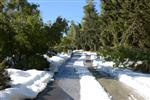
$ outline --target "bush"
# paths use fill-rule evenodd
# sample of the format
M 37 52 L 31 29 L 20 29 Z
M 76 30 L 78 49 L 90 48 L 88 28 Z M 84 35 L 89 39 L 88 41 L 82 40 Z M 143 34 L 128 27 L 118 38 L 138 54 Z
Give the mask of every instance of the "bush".
M 145 72 L 149 73 L 150 71 L 150 52 L 147 50 L 142 49 L 138 48 L 122 47 L 121 45 L 120 47 L 110 48 L 102 48 L 100 52 L 99 51 L 99 55 L 103 56 L 105 59 L 106 60 L 110 60 L 115 62 L 115 66 L 118 67 L 121 65 L 123 65 L 125 67 L 129 67 L 133 69 L 134 70 Z M 143 64 L 137 64 L 140 60 L 142 63 Z M 129 64 L 129 62 L 134 62 L 131 64 Z
M 46 54 L 50 57 L 55 56 L 57 55 L 57 51 L 55 49 L 51 48 L 50 47 Z
M 9 87 L 10 78 L 8 74 L 5 70 L 6 66 L 6 61 L 4 59 L 0 64 L 0 90 L 3 89 L 7 88 L 8 87 Z
M 34 56 L 30 56 L 25 58 L 17 64 L 16 68 L 27 70 L 30 69 L 34 69 L 43 70 L 49 68 L 49 64 L 46 59 L 42 56 L 38 55 L 32 55 Z
M 68 50 L 74 50 L 75 48 L 75 46 L 74 45 L 69 43 L 65 43 L 62 41 L 63 42 L 53 48 L 53 50 L 57 51 L 58 52 L 68 52 Z

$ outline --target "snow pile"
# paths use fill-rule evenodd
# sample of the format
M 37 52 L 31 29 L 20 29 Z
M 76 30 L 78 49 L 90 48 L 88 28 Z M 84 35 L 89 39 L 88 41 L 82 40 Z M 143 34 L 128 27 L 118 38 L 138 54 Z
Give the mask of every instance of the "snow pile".
M 57 56 L 64 59 L 64 60 L 68 60 L 66 59 L 70 58 L 71 54 L 62 53 L 58 53 L 60 54 L 57 54 Z
M 45 89 L 47 84 L 52 78 L 54 74 L 54 72 L 58 71 L 58 66 L 59 68 L 70 56 L 66 54 L 59 54 L 56 56 L 54 56 L 50 58 L 46 55 L 43 56 L 47 59 L 47 60 L 53 64 L 50 68 L 51 70 L 51 67 L 57 70 L 43 71 L 39 71 L 34 69 L 25 71 L 14 69 L 7 69 L 7 70 L 10 75 L 12 81 L 11 83 L 12 87 L 4 90 L 0 91 L 0 100 L 22 100 L 26 98 L 30 98 L 31 99 L 35 98 L 38 94 L 40 92 Z
M 27 98 L 35 98 L 40 91 L 44 90 L 44 89 L 51 78 L 52 78 L 53 74 L 49 72 L 43 71 L 39 71 L 34 69 L 34 70 L 23 71 L 15 69 L 7 69 L 9 74 L 10 74 L 10 76 L 12 80 L 12 88 L 10 88 L 0 91 L 0 99 L 3 100 L 21 100 Z
M 104 62 L 100 60 L 98 61 L 96 61 L 94 62 L 98 64 L 98 70 L 107 74 L 110 76 L 117 78 L 118 80 L 131 87 L 134 89 L 136 89 L 134 90 L 146 99 L 144 100 L 150 100 L 150 94 L 149 96 L 150 90 L 150 74 L 146 74 L 135 72 L 132 71 L 124 68 L 113 68 L 114 62 Z
M 66 53 L 63 53 L 59 54 L 55 55 L 57 56 L 52 56 L 51 58 L 46 55 L 47 54 L 43 55 L 44 57 L 45 58 L 46 58 L 49 63 L 50 61 L 50 66 L 49 70 L 55 72 L 57 72 L 59 68 L 66 60 L 70 58 L 71 55 L 65 54 Z
M 78 74 L 79 74 L 80 78 L 80 86 L 81 88 L 80 93 L 81 97 L 80 100 L 110 100 L 109 96 L 108 95 L 103 88 L 95 78 L 96 77 L 92 76 L 92 74 L 88 71 L 87 67 L 84 67 L 84 63 L 82 59 L 85 59 L 86 56 L 84 56 L 88 53 L 85 54 L 84 52 L 83 55 L 78 59 L 80 60 L 77 60 L 74 64 L 75 67 Z
M 73 50 L 73 53 L 78 52 L 78 53 L 82 53 L 85 52 L 81 49 L 79 50 Z

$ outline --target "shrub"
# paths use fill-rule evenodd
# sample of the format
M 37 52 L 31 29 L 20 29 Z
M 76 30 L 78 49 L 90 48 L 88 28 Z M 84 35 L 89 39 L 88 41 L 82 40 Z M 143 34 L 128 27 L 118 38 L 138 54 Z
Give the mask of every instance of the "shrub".
M 9 86 L 10 78 L 8 74 L 5 69 L 6 67 L 6 61 L 4 59 L 0 64 L 0 90 L 3 89 L 4 89 Z
M 26 57 L 17 64 L 16 68 L 27 70 L 28 69 L 34 69 L 43 70 L 49 67 L 49 63 L 47 61 L 43 56 L 39 55 L 31 55 L 33 56 Z
M 49 49 L 46 54 L 50 57 L 57 55 L 57 50 L 53 49 L 54 48 L 49 48 Z
M 67 45 L 63 46 L 56 46 L 54 49 L 58 52 L 66 52 L 70 49 L 73 49 L 69 46 L 65 46 Z
M 150 71 L 150 52 L 147 50 L 142 49 L 138 48 L 122 47 L 121 45 L 120 47 L 110 48 L 102 48 L 100 52 L 99 51 L 99 55 L 103 56 L 105 59 L 106 60 L 110 60 L 115 62 L 115 66 L 118 67 L 121 65 L 123 65 L 125 67 L 129 67 L 133 69 L 134 70 L 145 72 L 149 73 Z M 137 64 L 140 60 L 142 63 L 143 64 Z M 129 64 L 129 62 L 134 62 L 131 64 Z

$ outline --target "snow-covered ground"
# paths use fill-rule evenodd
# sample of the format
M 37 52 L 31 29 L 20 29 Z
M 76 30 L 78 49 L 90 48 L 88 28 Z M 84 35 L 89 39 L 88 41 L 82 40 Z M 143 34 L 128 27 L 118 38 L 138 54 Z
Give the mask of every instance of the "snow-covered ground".
M 110 100 L 109 96 L 108 95 L 103 88 L 95 78 L 88 70 L 87 67 L 84 66 L 85 54 L 88 54 L 84 52 L 80 58 L 74 63 L 75 68 L 80 77 L 80 100 Z
M 29 99 L 35 98 L 38 94 L 40 92 L 45 89 L 45 88 L 47 84 L 52 78 L 54 74 L 54 72 L 58 71 L 58 69 L 64 62 L 65 61 L 71 56 L 63 53 L 61 54 L 56 55 L 58 56 L 54 56 L 50 58 L 46 55 L 43 56 L 52 64 L 50 68 L 50 70 L 53 65 L 53 69 L 55 69 L 56 70 L 44 71 L 39 71 L 34 69 L 25 71 L 14 69 L 7 69 L 7 70 L 10 75 L 12 81 L 11 83 L 12 87 L 4 90 L 0 91 L 0 100 L 21 100 L 27 98 L 31 98 Z
M 113 68 L 114 62 L 109 62 L 105 61 L 105 63 L 103 57 L 99 57 L 102 59 L 97 59 L 97 54 L 95 53 L 89 52 L 85 52 L 81 50 L 78 52 L 82 53 L 82 55 L 74 64 L 76 72 L 79 74 L 80 78 L 80 85 L 81 89 L 80 92 L 81 100 L 110 100 L 109 96 L 108 95 L 103 88 L 98 82 L 95 78 L 88 70 L 84 65 L 85 55 L 91 55 L 91 60 L 93 60 L 93 66 L 96 66 L 97 70 L 101 72 L 101 71 L 106 73 L 111 76 L 116 78 L 120 81 L 133 88 L 138 93 L 146 99 L 144 100 L 150 100 L 150 94 L 149 96 L 150 90 L 150 74 L 145 74 L 137 72 L 134 72 L 130 70 L 121 68 Z M 54 56 L 50 58 L 46 55 L 43 56 L 51 63 L 51 64 L 50 71 L 39 71 L 34 69 L 25 71 L 14 69 L 7 69 L 9 73 L 12 80 L 12 87 L 4 90 L 0 91 L 0 100 L 20 100 L 26 98 L 35 98 L 38 94 L 40 92 L 45 88 L 47 84 L 52 78 L 54 74 L 54 72 L 57 72 L 59 67 L 67 60 L 70 56 L 66 54 L 59 54 L 56 56 Z M 75 51 L 73 52 L 77 52 L 79 51 Z
M 89 51 L 88 55 L 89 53 L 91 56 L 95 56 L 91 59 L 93 60 L 93 65 L 96 66 L 97 66 L 97 70 L 101 72 L 104 72 L 113 77 L 118 79 L 118 80 L 131 87 L 135 90 L 135 92 L 139 93 L 141 96 L 145 98 L 145 100 L 150 100 L 150 94 L 149 96 L 150 90 L 150 74 L 146 74 L 138 72 L 134 72 L 128 69 L 122 68 L 113 68 L 114 62 L 110 61 L 111 62 L 105 61 L 104 60 L 101 56 L 100 58 L 102 59 L 96 59 L 96 55 L 97 54 L 91 53 Z M 95 59 L 93 59 L 94 57 Z
M 0 91 L 0 100 L 21 100 L 25 98 L 32 98 L 36 97 L 39 92 L 43 90 L 46 86 L 46 85 L 51 78 L 52 78 L 53 74 L 50 72 L 43 71 L 33 70 L 24 71 L 15 69 L 7 69 L 9 74 L 10 74 L 10 76 L 12 80 L 12 88 L 9 88 L 2 91 Z
M 55 55 L 57 56 L 53 56 L 50 58 L 46 55 L 44 55 L 44 59 L 45 57 L 49 63 L 50 61 L 50 66 L 52 66 L 48 69 L 54 72 L 57 72 L 59 68 L 63 63 L 65 61 L 69 58 L 70 58 L 71 54 L 61 53 L 59 54 Z

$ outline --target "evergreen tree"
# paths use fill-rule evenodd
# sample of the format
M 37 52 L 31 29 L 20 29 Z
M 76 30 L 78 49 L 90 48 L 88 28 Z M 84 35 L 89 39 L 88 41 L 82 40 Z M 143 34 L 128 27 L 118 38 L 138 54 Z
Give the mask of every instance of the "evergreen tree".
M 71 24 L 69 29 L 66 35 L 67 36 L 64 36 L 60 45 L 58 46 L 62 47 L 63 46 L 62 50 L 63 48 L 63 51 L 67 51 L 65 50 L 70 49 L 78 48 L 78 42 L 77 44 L 78 41 L 77 40 L 78 36 L 77 38 L 78 35 L 76 34 L 80 34 L 79 31 L 80 33 L 78 26 L 72 21 L 71 20 Z
M 27 0 L 5 0 L 0 2 L 0 10 L 1 8 L 0 17 L 0 58 L 3 59 L 7 57 L 13 57 L 16 63 L 19 63 L 31 57 L 29 56 L 41 55 L 47 51 L 49 47 L 54 46 L 60 43 L 60 42 L 64 32 L 65 33 L 67 29 L 67 21 L 64 19 L 60 17 L 57 18 L 55 23 L 54 23 L 50 26 L 44 25 L 43 21 L 41 19 L 40 12 L 38 9 L 38 5 L 34 4 L 30 4 Z
M 98 24 L 97 22 L 98 20 L 98 14 L 95 8 L 95 6 L 93 0 L 87 0 L 87 3 L 85 7 L 84 5 L 84 12 L 85 16 L 84 14 L 82 25 L 81 38 L 82 41 L 81 42 L 82 44 L 80 45 L 84 48 L 82 49 L 89 50 L 96 50 L 97 48 L 96 44 L 95 43 L 97 42 L 98 38 L 98 34 L 97 30 L 98 26 L 97 28 Z
M 59 45 L 61 42 L 61 40 L 63 36 L 63 34 L 66 34 L 68 29 L 68 24 L 67 20 L 62 18 L 60 17 L 61 16 L 57 17 L 56 21 L 53 23 L 50 29 L 50 33 L 49 36 L 52 37 L 52 41 L 50 41 L 51 45 L 54 46 Z
M 150 16 L 150 11 L 149 7 L 150 2 L 147 0 L 141 0 L 143 1 L 135 0 L 106 0 L 101 0 L 102 2 L 102 12 L 99 18 L 101 20 L 102 24 L 103 31 L 101 32 L 101 36 L 100 40 L 101 40 L 104 47 L 108 47 L 109 48 L 108 52 L 105 52 L 106 56 L 107 54 L 109 55 L 110 54 L 112 58 L 116 59 L 116 61 L 120 60 L 120 62 L 124 62 L 127 58 L 128 59 L 134 62 L 135 62 L 131 67 L 139 70 L 148 71 L 150 70 L 149 64 L 149 58 L 147 55 L 150 53 L 146 52 L 150 50 L 149 47 L 150 46 L 149 43 L 150 37 L 149 32 L 149 28 L 148 28 L 150 24 L 149 20 Z M 136 67 L 136 63 L 138 60 L 143 61 L 143 66 L 145 67 Z M 128 53 L 128 54 L 126 53 L 127 51 Z
M 80 41 L 79 42 L 80 34 L 79 26 L 77 25 L 72 21 L 71 22 L 70 29 L 67 35 L 67 37 L 70 41 L 71 43 L 70 44 L 72 45 L 69 45 L 73 48 L 78 48 L 78 44 L 81 44 L 79 43 Z
M 82 49 L 81 44 L 81 40 L 82 42 L 81 37 L 81 31 L 82 27 L 81 24 L 77 24 L 79 25 L 74 25 L 75 34 L 74 32 L 75 36 L 75 39 L 74 44 L 76 49 Z

